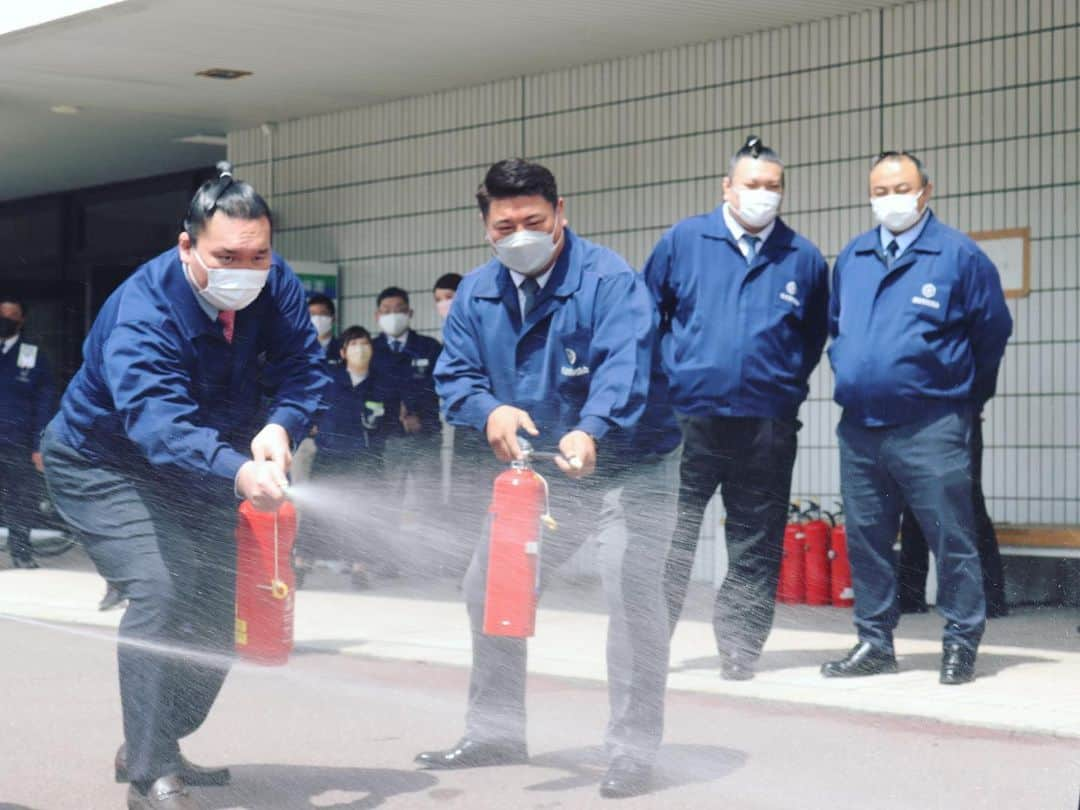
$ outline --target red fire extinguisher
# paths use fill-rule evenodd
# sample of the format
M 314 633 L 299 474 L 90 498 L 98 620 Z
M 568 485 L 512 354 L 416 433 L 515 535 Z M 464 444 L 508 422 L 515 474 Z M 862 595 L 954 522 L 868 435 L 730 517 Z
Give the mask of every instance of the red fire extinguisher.
M 492 502 L 489 509 L 490 531 L 483 632 L 488 635 L 525 638 L 534 635 L 539 586 L 543 528 L 553 530 L 557 527 L 549 512 L 549 496 L 547 481 L 531 468 L 532 451 L 528 444 L 519 439 L 525 457 L 500 474 L 494 482 Z
M 293 647 L 294 600 L 295 582 L 291 559 L 292 548 L 296 538 L 297 522 L 295 507 L 289 502 L 284 502 L 276 513 L 259 512 L 246 500 L 239 508 L 239 518 L 236 532 L 237 550 L 236 647 L 241 658 L 264 665 L 281 665 L 286 663 Z
M 846 528 L 843 522 L 843 505 L 838 503 L 838 510 L 834 513 L 828 515 L 832 523 L 829 554 L 830 562 L 831 588 L 831 602 L 833 606 L 850 607 L 854 605 L 854 597 L 851 571 L 846 538 Z
M 806 599 L 805 560 L 805 533 L 798 504 L 792 504 L 789 508 L 789 522 L 785 528 L 783 543 L 783 554 L 781 562 L 777 593 L 777 601 L 788 604 L 804 603 Z
M 831 604 L 829 547 L 830 533 L 830 526 L 823 517 L 821 507 L 813 501 L 809 501 L 809 507 L 803 514 L 806 521 L 803 526 L 805 555 L 806 603 L 810 605 L 827 605 Z

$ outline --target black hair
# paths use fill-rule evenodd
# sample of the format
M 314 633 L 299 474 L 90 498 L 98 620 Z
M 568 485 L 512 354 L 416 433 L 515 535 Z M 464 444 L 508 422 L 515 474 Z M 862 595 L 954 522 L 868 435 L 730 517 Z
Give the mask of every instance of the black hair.
M 487 217 L 492 200 L 526 196 L 540 195 L 553 206 L 557 205 L 559 198 L 555 177 L 547 168 L 540 164 L 530 162 L 520 158 L 512 158 L 497 162 L 490 167 L 476 193 L 476 198 L 483 216 Z
M 888 160 L 908 160 L 913 163 L 919 173 L 923 188 L 930 183 L 930 177 L 922 162 L 913 154 L 903 150 L 898 151 L 892 150 L 888 150 L 880 153 L 874 160 L 871 167 L 872 170 L 882 163 Z
M 377 298 L 376 303 L 379 307 L 386 298 L 402 298 L 406 305 L 410 305 L 408 292 L 399 287 L 393 286 L 386 288 L 380 292 Z
M 308 296 L 307 302 L 309 307 L 313 305 L 319 305 L 327 307 L 331 316 L 336 315 L 336 309 L 332 299 L 327 295 L 320 293 L 313 293 Z
M 347 347 L 350 342 L 361 339 L 365 339 L 371 342 L 371 335 L 367 329 L 362 326 L 356 325 L 352 325 L 345 329 L 339 337 L 339 343 L 343 349 Z
M 194 244 L 214 213 L 219 211 L 228 217 L 249 220 L 267 219 L 273 226 L 273 219 L 269 206 L 250 184 L 234 179 L 230 162 L 222 161 L 217 164 L 219 177 L 203 183 L 192 198 L 182 226 Z
M 25 302 L 21 297 L 14 295 L 0 295 L 0 304 L 5 303 L 18 305 L 24 318 L 27 316 L 28 308 Z
M 462 276 L 458 273 L 450 272 L 439 277 L 436 281 L 433 288 L 433 292 L 442 289 L 456 291 L 459 285 L 462 280 Z
M 777 152 L 771 148 L 764 145 L 760 137 L 752 134 L 732 157 L 729 166 L 729 177 L 733 176 L 737 165 L 740 160 L 747 157 L 776 164 L 781 168 L 781 184 L 783 184 L 783 176 L 784 164 Z

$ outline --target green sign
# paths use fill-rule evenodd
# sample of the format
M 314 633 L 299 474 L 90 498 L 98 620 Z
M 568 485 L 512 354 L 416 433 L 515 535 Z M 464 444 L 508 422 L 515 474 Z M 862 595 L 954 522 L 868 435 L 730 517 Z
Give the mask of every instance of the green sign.
M 297 275 L 301 281 L 308 295 L 315 294 L 322 294 L 336 301 L 338 294 L 338 278 L 337 274 L 317 274 L 297 272 Z

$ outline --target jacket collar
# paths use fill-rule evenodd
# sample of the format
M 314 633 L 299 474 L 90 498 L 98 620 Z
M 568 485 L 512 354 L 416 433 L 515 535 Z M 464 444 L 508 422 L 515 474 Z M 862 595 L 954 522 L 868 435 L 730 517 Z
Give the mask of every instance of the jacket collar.
M 176 315 L 179 326 L 186 339 L 191 340 L 200 335 L 209 334 L 224 337 L 221 325 L 210 318 L 200 304 L 192 287 L 186 276 L 177 247 L 164 254 L 165 262 L 161 282 L 170 306 Z
M 919 237 L 906 249 L 892 269 L 900 269 L 914 263 L 916 253 L 937 254 L 942 252 L 945 246 L 947 229 L 934 214 L 932 210 L 928 210 L 926 214 L 927 220 Z M 880 240 L 880 230 L 876 227 L 856 237 L 853 250 L 857 254 L 875 254 L 884 261 Z
M 759 250 L 752 265 L 748 269 L 753 269 L 767 262 L 778 262 L 786 252 L 796 249 L 793 243 L 796 234 L 779 216 L 775 222 L 775 226 L 765 242 Z M 703 237 L 726 241 L 742 257 L 742 252 L 737 241 L 724 221 L 722 204 L 706 217 L 706 226 L 703 232 Z
M 564 247 L 551 271 L 551 277 L 540 293 L 540 300 L 551 297 L 566 298 L 574 294 L 581 287 L 584 247 L 575 233 L 568 226 L 564 231 Z M 475 298 L 496 299 L 504 298 L 510 292 L 516 301 L 517 288 L 510 274 L 509 269 L 496 259 L 492 259 L 479 273 L 472 294 Z

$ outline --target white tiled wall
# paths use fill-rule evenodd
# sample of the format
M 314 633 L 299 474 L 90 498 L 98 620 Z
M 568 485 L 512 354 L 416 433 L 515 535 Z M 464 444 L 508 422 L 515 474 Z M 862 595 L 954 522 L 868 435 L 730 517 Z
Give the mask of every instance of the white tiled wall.
M 987 413 L 986 486 L 995 520 L 1080 524 L 1080 4 L 1075 0 L 931 0 L 726 40 L 284 123 L 274 136 L 273 201 L 280 218 L 277 247 L 289 257 L 339 263 L 343 273 L 343 322 L 372 324 L 373 294 L 391 282 L 415 291 L 419 328 L 437 331 L 429 289 L 442 272 L 468 270 L 488 257 L 472 195 L 490 162 L 519 154 L 545 162 L 558 177 L 573 228 L 641 264 L 663 229 L 677 219 L 716 206 L 728 156 L 752 132 L 779 150 L 789 165 L 785 218 L 832 258 L 849 238 L 872 224 L 864 186 L 870 159 L 884 148 L 905 148 L 923 157 L 936 185 L 934 208 L 946 222 L 968 231 L 1027 226 L 1032 230 L 1032 294 L 1010 303 L 1017 323 L 995 399 Z M 794 493 L 832 503 L 839 492 L 830 371 L 822 366 L 813 377 L 811 399 L 805 406 Z M 270 179 L 264 135 L 255 130 L 230 133 L 229 153 L 247 179 L 266 189 Z

